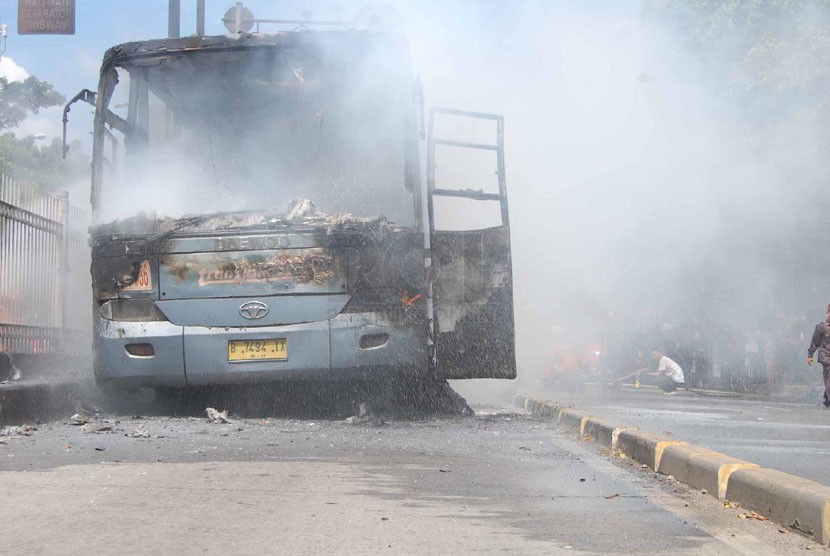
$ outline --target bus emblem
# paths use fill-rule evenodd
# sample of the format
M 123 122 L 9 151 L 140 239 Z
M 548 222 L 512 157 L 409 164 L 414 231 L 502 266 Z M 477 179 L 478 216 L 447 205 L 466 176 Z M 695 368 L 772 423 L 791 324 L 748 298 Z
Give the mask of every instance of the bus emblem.
M 263 318 L 268 314 L 269 310 L 268 306 L 264 303 L 257 301 L 251 301 L 243 304 L 239 307 L 239 312 L 242 317 L 246 319 L 251 319 L 251 320 Z

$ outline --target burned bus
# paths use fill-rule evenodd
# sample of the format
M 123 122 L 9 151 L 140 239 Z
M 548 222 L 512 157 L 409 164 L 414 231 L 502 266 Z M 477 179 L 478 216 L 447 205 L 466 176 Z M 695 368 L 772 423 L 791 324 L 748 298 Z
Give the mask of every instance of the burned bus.
M 403 374 L 441 378 L 515 378 L 515 359 L 510 244 L 503 147 L 503 123 L 500 116 L 435 108 L 425 114 L 419 83 L 412 73 L 407 41 L 392 34 L 364 30 L 300 31 L 154 40 L 121 44 L 105 52 L 97 92 L 83 91 L 74 98 L 95 105 L 91 196 L 95 223 L 91 229 L 95 375 L 97 382 L 129 388 L 268 382 L 307 377 L 383 379 Z M 435 182 L 436 158 L 464 148 L 488 150 L 495 156 L 496 190 L 445 188 Z M 435 224 L 435 206 L 447 196 L 462 200 L 470 206 L 497 205 L 501 222 L 484 228 L 443 230 Z M 435 120 L 443 118 L 486 120 L 494 125 L 494 138 L 486 144 L 432 137 Z

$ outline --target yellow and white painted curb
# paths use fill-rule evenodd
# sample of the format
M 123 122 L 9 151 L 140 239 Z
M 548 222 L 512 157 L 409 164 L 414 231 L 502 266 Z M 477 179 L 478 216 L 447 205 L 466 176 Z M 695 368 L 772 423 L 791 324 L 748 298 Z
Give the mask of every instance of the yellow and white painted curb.
M 826 546 L 830 544 L 830 487 L 776 470 L 770 469 L 681 441 L 643 431 L 551 402 L 516 396 L 515 404 L 527 410 L 534 416 L 556 423 L 560 428 L 578 433 L 581 438 L 593 441 L 663 474 L 668 475 L 695 488 L 704 489 L 713 496 L 738 503 L 743 507 L 769 518 Z

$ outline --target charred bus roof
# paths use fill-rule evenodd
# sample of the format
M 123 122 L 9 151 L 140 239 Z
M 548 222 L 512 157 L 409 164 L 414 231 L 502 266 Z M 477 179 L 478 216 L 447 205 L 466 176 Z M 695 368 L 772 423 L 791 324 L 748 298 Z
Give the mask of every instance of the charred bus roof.
M 169 54 L 187 54 L 195 52 L 278 49 L 283 48 L 313 48 L 322 44 L 332 47 L 340 46 L 353 48 L 381 46 L 399 50 L 403 61 L 409 66 L 409 51 L 407 41 L 399 35 L 382 32 L 365 30 L 301 30 L 273 33 L 252 33 L 236 35 L 204 36 L 193 36 L 174 39 L 157 39 L 123 43 L 109 48 L 103 57 L 101 69 L 102 74 L 115 65 L 130 63 L 143 58 L 155 58 Z

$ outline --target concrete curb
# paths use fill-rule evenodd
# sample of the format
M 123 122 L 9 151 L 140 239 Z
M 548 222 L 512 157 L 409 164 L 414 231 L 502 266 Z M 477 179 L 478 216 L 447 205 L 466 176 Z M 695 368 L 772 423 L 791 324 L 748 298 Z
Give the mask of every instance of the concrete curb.
M 727 486 L 731 474 L 740 469 L 759 469 L 759 465 L 747 462 L 718 453 L 708 449 L 690 445 L 675 445 L 666 447 L 659 465 L 657 471 L 663 474 L 672 475 L 678 480 L 699 489 L 703 489 L 720 499 L 725 499 Z
M 29 422 L 48 421 L 71 412 L 75 402 L 78 398 L 80 389 L 76 383 L 63 382 L 57 383 L 48 383 L 44 382 L 32 383 L 20 382 L 0 386 L 0 425 L 4 426 Z
M 687 445 L 687 442 L 675 440 L 671 438 L 637 430 L 624 430 L 619 434 L 618 441 L 619 450 L 629 458 L 647 465 L 654 470 L 659 469 L 663 453 L 667 447 L 677 445 Z
M 581 432 L 584 437 L 591 437 L 594 441 L 603 446 L 612 450 L 618 450 L 619 436 L 622 432 L 636 431 L 635 427 L 622 427 L 617 424 L 602 418 L 592 417 L 586 417 L 583 423 Z
M 514 403 L 526 409 L 533 415 L 554 422 L 563 429 L 577 432 L 581 438 L 591 440 L 620 453 L 661 473 L 668 475 L 695 488 L 702 489 L 720 499 L 727 499 L 813 539 L 826 546 L 830 543 L 830 487 L 776 470 L 763 468 L 756 464 L 737 459 L 702 447 L 694 446 L 682 441 L 637 430 L 600 417 L 590 416 L 574 408 L 563 408 L 551 402 L 544 402 L 517 395 Z
M 571 409 L 559 409 L 557 420 L 558 425 L 564 428 L 571 429 L 582 435 L 583 433 L 585 420 L 589 417 L 587 415 L 578 411 Z
M 790 528 L 815 539 L 825 545 L 830 544 L 830 487 L 773 469 L 762 469 L 736 470 L 730 478 L 725 496 L 746 508 L 775 520 Z

